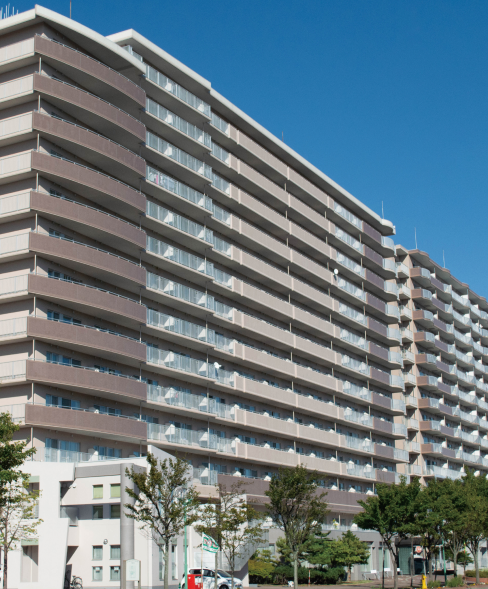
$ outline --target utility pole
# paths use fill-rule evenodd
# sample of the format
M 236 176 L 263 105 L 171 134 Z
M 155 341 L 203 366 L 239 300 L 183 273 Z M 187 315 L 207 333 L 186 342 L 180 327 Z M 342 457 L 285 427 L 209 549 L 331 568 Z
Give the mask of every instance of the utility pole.
M 72 17 L 72 0 L 70 0 L 70 20 Z

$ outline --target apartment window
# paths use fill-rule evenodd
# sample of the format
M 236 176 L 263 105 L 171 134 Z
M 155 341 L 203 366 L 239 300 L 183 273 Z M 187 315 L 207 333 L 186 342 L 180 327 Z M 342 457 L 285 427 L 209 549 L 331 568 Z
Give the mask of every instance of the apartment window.
M 119 376 L 123 373 L 119 370 L 116 370 L 111 368 L 97 365 L 94 365 L 94 367 L 95 371 L 115 375 L 119 375 Z
M 98 405 L 94 405 L 95 412 L 101 413 L 102 414 L 106 414 L 116 416 L 120 416 L 121 414 L 121 409 L 115 409 L 115 408 Z
M 102 581 L 103 579 L 103 567 L 99 566 L 95 566 L 93 567 L 92 568 L 92 581 Z
M 119 581 L 121 580 L 120 573 L 120 566 L 111 566 L 110 569 L 110 581 Z
M 120 560 L 121 555 L 120 550 L 120 545 L 111 545 L 110 548 L 110 559 L 113 560 Z
M 113 498 L 120 498 L 121 489 L 120 488 L 120 483 L 116 483 L 118 484 L 111 484 L 110 488 L 111 492 L 110 497 Z
M 92 519 L 103 519 L 103 505 L 95 505 L 97 506 L 93 506 L 93 514 Z
M 56 396 L 51 395 L 47 394 L 46 397 L 46 405 L 49 406 L 74 409 L 80 409 L 80 402 Z
M 120 519 L 120 515 L 121 511 L 120 512 L 121 507 L 120 504 L 113 504 L 115 505 L 110 505 L 110 518 L 113 519 Z
M 103 497 L 103 485 L 93 485 L 93 499 L 102 499 Z
M 46 357 L 46 362 L 51 363 L 61 364 L 71 366 L 81 366 L 81 361 L 73 359 L 72 358 L 50 352 L 47 352 Z
M 102 545 L 100 546 L 93 546 L 93 551 L 92 560 L 103 560 L 103 547 Z
M 106 456 L 112 458 L 121 458 L 122 456 L 122 450 L 113 448 L 99 446 L 95 444 L 94 449 L 98 454 L 100 456 Z

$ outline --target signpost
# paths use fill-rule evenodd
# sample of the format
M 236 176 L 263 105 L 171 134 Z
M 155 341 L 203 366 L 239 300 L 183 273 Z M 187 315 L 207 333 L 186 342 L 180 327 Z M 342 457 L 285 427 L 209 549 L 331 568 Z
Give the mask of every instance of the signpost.
M 122 589 L 127 589 L 127 582 L 135 582 L 134 586 L 138 589 L 141 589 L 141 561 L 136 559 L 129 559 L 123 561 L 122 574 Z

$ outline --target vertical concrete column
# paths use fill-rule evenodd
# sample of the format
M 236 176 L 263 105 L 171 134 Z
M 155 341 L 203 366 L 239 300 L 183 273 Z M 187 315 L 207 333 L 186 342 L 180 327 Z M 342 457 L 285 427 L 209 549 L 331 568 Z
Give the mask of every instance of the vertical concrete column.
M 126 516 L 124 506 L 126 504 L 135 505 L 135 500 L 126 492 L 126 487 L 134 489 L 134 483 L 128 477 L 125 471 L 127 464 L 122 463 L 120 466 L 120 487 L 121 491 L 120 496 L 121 503 L 120 524 L 120 539 L 121 561 L 121 566 L 123 566 L 125 560 L 131 559 L 135 558 L 134 543 L 134 520 Z M 122 587 L 122 580 L 123 576 L 121 573 L 121 589 L 134 589 L 134 582 L 130 581 L 126 582 L 125 587 Z

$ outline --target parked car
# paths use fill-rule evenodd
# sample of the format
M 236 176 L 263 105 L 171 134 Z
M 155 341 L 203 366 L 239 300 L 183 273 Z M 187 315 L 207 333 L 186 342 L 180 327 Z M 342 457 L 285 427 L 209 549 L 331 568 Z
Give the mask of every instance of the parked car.
M 217 570 L 218 580 L 218 589 L 232 589 L 232 577 L 225 571 L 219 569 Z M 203 568 L 204 585 L 202 589 L 213 589 L 214 585 L 215 575 L 214 569 Z M 241 580 L 235 577 L 234 578 L 234 589 L 242 589 L 243 585 Z M 201 576 L 201 568 L 193 568 L 188 570 L 188 573 Z M 181 582 L 181 588 L 185 589 L 185 579 L 183 574 Z

